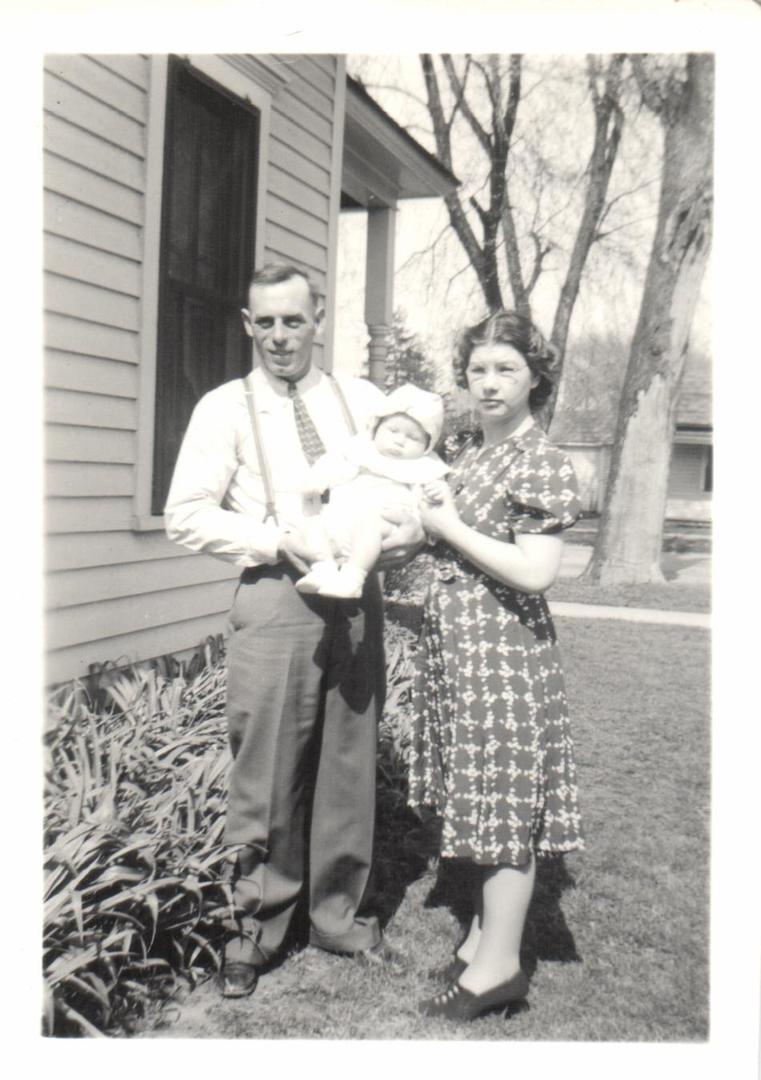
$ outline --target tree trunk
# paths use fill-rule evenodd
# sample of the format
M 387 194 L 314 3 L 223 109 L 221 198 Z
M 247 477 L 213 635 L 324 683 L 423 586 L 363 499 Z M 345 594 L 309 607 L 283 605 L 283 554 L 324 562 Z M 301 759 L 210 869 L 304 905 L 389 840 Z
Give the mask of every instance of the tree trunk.
M 664 129 L 664 151 L 658 220 L 621 400 L 604 505 L 593 555 L 584 577 L 604 583 L 642 583 L 662 580 L 660 565 L 676 399 L 688 343 L 689 332 L 710 250 L 712 211 L 712 123 L 713 61 L 709 55 L 689 56 L 686 81 L 664 99 L 659 110 Z

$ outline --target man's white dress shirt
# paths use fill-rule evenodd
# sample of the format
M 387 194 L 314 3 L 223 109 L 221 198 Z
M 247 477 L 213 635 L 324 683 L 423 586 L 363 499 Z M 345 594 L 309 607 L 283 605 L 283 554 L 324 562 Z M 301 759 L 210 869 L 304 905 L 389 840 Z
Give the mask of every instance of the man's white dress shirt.
M 237 379 L 224 384 L 203 396 L 195 407 L 179 453 L 165 510 L 166 529 L 169 538 L 195 551 L 204 551 L 244 567 L 276 562 L 279 541 L 284 531 L 298 528 L 303 522 L 303 494 L 308 486 L 309 466 L 301 447 L 286 383 L 257 366 L 253 372 L 254 401 L 260 424 L 261 437 L 271 473 L 278 522 L 265 521 L 265 491 L 242 380 Z M 339 447 L 351 435 L 343 410 L 329 379 L 314 367 L 298 384 L 298 389 L 327 450 Z M 365 379 L 338 378 L 358 430 L 362 431 L 384 398 L 380 390 Z

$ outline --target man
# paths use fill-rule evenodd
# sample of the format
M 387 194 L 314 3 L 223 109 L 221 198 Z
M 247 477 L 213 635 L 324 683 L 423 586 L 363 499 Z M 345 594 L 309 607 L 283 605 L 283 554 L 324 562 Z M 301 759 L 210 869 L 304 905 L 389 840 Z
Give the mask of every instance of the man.
M 301 894 L 307 888 L 311 944 L 333 952 L 364 955 L 382 945 L 377 919 L 361 912 L 370 871 L 374 822 L 376 725 L 384 689 L 381 598 L 376 577 L 370 574 L 361 601 L 345 601 L 298 593 L 293 584 L 318 556 L 302 535 L 304 485 L 310 460 L 364 426 L 384 396 L 372 384 L 360 379 L 333 379 L 312 366 L 312 346 L 324 320 L 318 294 L 301 269 L 272 263 L 254 274 L 243 319 L 257 362 L 246 380 L 232 380 L 205 395 L 195 408 L 179 454 L 165 512 L 168 537 L 192 549 L 233 561 L 243 569 L 230 617 L 227 710 L 232 761 L 225 842 L 241 847 L 234 875 L 234 900 L 243 913 L 239 932 L 226 945 L 222 985 L 223 996 L 240 997 L 254 990 L 259 973 L 280 951 Z M 416 525 L 402 523 L 384 545 L 405 555 L 401 543 L 420 540 Z

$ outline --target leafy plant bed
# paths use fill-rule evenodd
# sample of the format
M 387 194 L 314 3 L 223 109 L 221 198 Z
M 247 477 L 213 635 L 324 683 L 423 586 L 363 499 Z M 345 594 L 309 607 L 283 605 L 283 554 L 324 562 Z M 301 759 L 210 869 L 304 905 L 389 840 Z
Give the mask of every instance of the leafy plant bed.
M 221 657 L 194 675 L 163 675 L 155 670 L 103 671 L 100 684 L 88 691 L 80 684 L 57 692 L 51 701 L 46 737 L 44 971 L 45 1003 L 43 1030 L 48 1035 L 94 1035 L 134 1031 L 142 1016 L 173 995 L 182 979 L 192 984 L 217 965 L 222 921 L 231 915 L 229 890 L 224 880 L 226 850 L 220 845 L 229 759 L 223 717 L 226 672 Z
M 707 1037 L 709 738 L 708 636 L 703 630 L 583 619 L 557 620 L 566 669 L 588 846 L 587 851 L 541 865 L 524 941 L 523 962 L 532 980 L 530 1008 L 508 1020 L 489 1016 L 467 1027 L 424 1021 L 415 1005 L 437 987 L 426 973 L 448 960 L 466 910 L 467 878 L 437 861 L 437 822 L 406 806 L 406 773 L 412 718 L 410 696 L 416 634 L 390 616 L 387 627 L 388 699 L 380 730 L 375 898 L 389 941 L 406 955 L 406 970 L 399 975 L 302 946 L 303 942 L 267 975 L 251 999 L 222 1001 L 212 981 L 230 908 L 221 843 L 228 761 L 224 723 L 224 658 L 219 652 L 201 672 L 123 672 L 87 694 L 81 687 L 55 695 L 47 738 L 45 976 L 49 994 L 45 1030 L 54 1035 L 343 1039 L 700 1040 Z
M 557 620 L 566 667 L 588 850 L 541 864 L 524 940 L 523 963 L 532 980 L 528 1007 L 506 1021 L 496 1014 L 466 1025 L 427 1021 L 417 1013 L 417 1002 L 438 988 L 428 971 L 447 962 L 460 933 L 468 882 L 456 869 L 436 864 L 436 821 L 416 816 L 405 805 L 404 773 L 383 739 L 379 778 L 376 895 L 387 938 L 407 959 L 401 974 L 308 948 L 298 950 L 262 979 L 253 997 L 234 1002 L 223 1001 L 211 982 L 202 984 L 150 1035 L 181 1038 L 480 1040 L 690 1042 L 708 1038 L 709 729 L 708 636 L 703 630 L 580 619 Z M 392 726 L 405 716 L 403 709 L 383 722 Z
M 191 989 L 219 969 L 225 928 L 235 918 L 226 874 L 230 850 L 221 844 L 230 761 L 224 716 L 226 675 L 223 650 L 219 645 L 188 672 L 169 660 L 152 669 L 103 669 L 87 688 L 79 683 L 52 694 L 46 734 L 44 968 L 45 1006 L 42 1029 L 50 1036 L 126 1035 L 161 1026 Z M 426 856 L 412 848 L 404 796 L 405 763 L 409 746 L 413 635 L 391 620 L 386 629 L 387 700 L 380 731 L 378 807 L 384 822 L 401 821 L 393 838 L 386 832 L 385 844 L 392 844 L 397 858 L 380 859 L 383 894 L 391 895 L 403 853 L 398 841 L 406 836 L 408 860 L 418 874 L 425 869 Z

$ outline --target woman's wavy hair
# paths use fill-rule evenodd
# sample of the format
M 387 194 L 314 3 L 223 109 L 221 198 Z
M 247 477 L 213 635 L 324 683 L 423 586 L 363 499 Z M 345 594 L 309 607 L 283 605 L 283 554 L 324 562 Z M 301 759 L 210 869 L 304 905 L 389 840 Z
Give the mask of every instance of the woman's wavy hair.
M 539 382 L 530 390 L 529 403 L 531 410 L 539 409 L 549 398 L 555 381 L 558 353 L 528 318 L 513 310 L 500 310 L 490 315 L 474 326 L 464 329 L 460 334 L 456 342 L 453 366 L 457 386 L 467 388 L 466 372 L 473 350 L 479 346 L 505 344 L 513 347 L 523 356 L 532 374 L 539 377 Z

